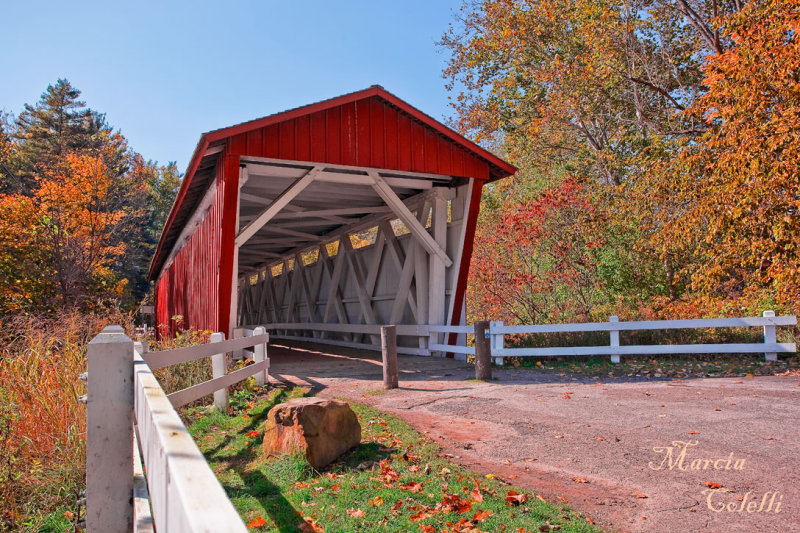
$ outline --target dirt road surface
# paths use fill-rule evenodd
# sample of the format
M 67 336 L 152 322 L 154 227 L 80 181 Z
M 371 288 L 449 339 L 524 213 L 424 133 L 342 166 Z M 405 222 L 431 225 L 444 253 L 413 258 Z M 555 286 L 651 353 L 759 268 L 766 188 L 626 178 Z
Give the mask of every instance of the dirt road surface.
M 567 501 L 572 507 L 592 518 L 603 530 L 636 532 L 715 531 L 761 531 L 800 532 L 800 377 L 785 376 L 672 380 L 603 380 L 517 369 L 495 369 L 492 382 L 476 382 L 472 365 L 442 358 L 400 357 L 400 389 L 382 392 L 380 354 L 310 344 L 303 349 L 270 347 L 271 379 L 309 387 L 322 396 L 357 400 L 396 415 L 437 441 L 456 461 L 482 473 L 492 473 L 556 502 Z

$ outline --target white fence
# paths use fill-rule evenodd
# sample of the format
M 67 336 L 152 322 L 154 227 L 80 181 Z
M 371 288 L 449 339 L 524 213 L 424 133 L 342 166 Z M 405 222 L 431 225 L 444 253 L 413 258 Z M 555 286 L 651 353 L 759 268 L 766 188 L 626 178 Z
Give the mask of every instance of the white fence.
M 269 366 L 266 347 L 270 336 L 263 330 L 256 330 L 252 336 L 226 341 L 222 334 L 214 334 L 209 344 L 158 352 L 148 352 L 146 343 L 133 343 L 119 326 L 110 326 L 90 342 L 88 351 L 86 528 L 90 533 L 143 532 L 247 532 L 245 526 L 175 409 L 208 394 L 215 393 L 215 405 L 227 411 L 227 387 L 254 375 L 259 383 L 264 383 Z M 154 375 L 152 370 L 211 356 L 215 374 L 212 380 L 166 395 Z M 226 374 L 226 352 L 253 347 L 255 364 Z
M 501 322 L 492 322 L 490 326 L 491 352 L 497 363 L 501 364 L 506 356 L 525 357 L 574 356 L 609 355 L 613 363 L 619 363 L 621 355 L 759 353 L 764 352 L 766 360 L 776 360 L 778 353 L 788 353 L 797 351 L 795 343 L 776 343 L 776 327 L 797 325 L 796 316 L 775 316 L 773 311 L 765 311 L 762 317 L 649 321 L 637 321 L 619 322 L 616 316 L 611 316 L 609 322 L 539 325 L 506 326 Z M 619 332 L 625 331 L 691 329 L 714 328 L 742 328 L 745 327 L 763 327 L 763 343 L 692 344 L 620 345 Z M 517 348 L 504 348 L 504 335 L 555 333 L 609 332 L 609 344 L 605 346 L 573 347 Z
M 503 322 L 491 322 L 488 331 L 491 355 L 495 362 L 502 365 L 505 357 L 600 356 L 610 356 L 612 363 L 619 363 L 621 355 L 764 353 L 767 360 L 776 360 L 778 353 L 791 353 L 796 351 L 796 343 L 777 343 L 776 338 L 776 327 L 797 325 L 796 316 L 775 316 L 773 311 L 764 311 L 762 317 L 644 321 L 631 321 L 621 322 L 613 315 L 608 322 L 506 326 Z M 263 324 L 264 329 L 279 332 L 272 335 L 274 339 L 296 340 L 370 350 L 380 350 L 380 344 L 374 340 L 380 333 L 380 325 L 366 325 L 304 323 Z M 730 328 L 763 327 L 763 341 L 759 343 L 629 345 L 620 345 L 619 334 L 624 331 Z M 460 360 L 467 355 L 475 355 L 475 347 L 467 344 L 465 335 L 474 335 L 475 326 L 411 325 L 398 325 L 396 335 L 420 338 L 419 348 L 398 347 L 398 353 L 414 355 L 430 355 L 434 353 L 455 353 Z M 581 333 L 586 332 L 609 332 L 609 344 L 604 346 L 540 347 L 522 347 L 510 348 L 505 346 L 505 336 L 551 333 Z M 352 334 L 352 339 L 362 334 L 373 337 L 372 343 L 346 341 L 324 337 L 314 332 L 335 332 L 339 334 Z M 451 333 L 459 336 L 459 342 L 450 344 Z

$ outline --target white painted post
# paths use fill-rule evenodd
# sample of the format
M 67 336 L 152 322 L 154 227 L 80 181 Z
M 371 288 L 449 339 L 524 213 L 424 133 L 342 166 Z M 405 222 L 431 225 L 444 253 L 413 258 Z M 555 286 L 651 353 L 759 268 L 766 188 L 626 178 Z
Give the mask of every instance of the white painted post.
M 777 342 L 776 337 L 776 325 L 763 326 L 764 338 L 764 344 L 773 344 Z M 777 352 L 765 352 L 765 361 L 777 361 Z M 771 318 L 775 317 L 775 313 L 771 310 L 767 310 L 762 313 L 763 317 L 767 317 Z
M 619 330 L 610 330 L 610 345 L 612 348 L 620 346 L 619 339 Z M 611 363 L 616 364 L 620 363 L 620 354 L 611 354 Z M 618 316 L 614 315 L 609 317 L 609 322 L 619 322 Z
M 227 372 L 227 367 L 226 354 L 223 352 L 212 356 L 212 374 L 214 379 L 224 376 Z M 228 414 L 228 389 L 226 387 L 214 392 L 214 402 L 216 407 L 224 413 Z M 213 333 L 210 337 L 210 343 L 225 341 L 225 334 L 221 332 L 217 333 Z
M 503 327 L 503 321 L 494 321 L 490 323 L 489 333 L 490 331 L 490 346 L 492 357 L 496 354 L 498 350 L 502 350 L 504 347 L 504 334 L 495 333 L 496 328 Z M 500 356 L 493 357 L 496 365 L 503 366 L 504 364 L 504 357 Z
M 95 532 L 126 533 L 131 530 L 133 522 L 133 455 L 132 451 L 134 394 L 133 381 L 133 344 L 120 326 L 108 326 L 88 344 L 87 434 L 86 453 L 86 519 L 87 531 Z
M 254 346 L 254 361 L 256 364 L 265 360 L 269 361 L 267 350 L 267 343 Z M 255 376 L 256 385 L 264 386 L 267 380 L 269 363 L 267 363 L 267 369 L 263 372 L 258 372 Z M 266 329 L 262 325 L 254 329 L 253 334 L 255 336 L 266 334 Z

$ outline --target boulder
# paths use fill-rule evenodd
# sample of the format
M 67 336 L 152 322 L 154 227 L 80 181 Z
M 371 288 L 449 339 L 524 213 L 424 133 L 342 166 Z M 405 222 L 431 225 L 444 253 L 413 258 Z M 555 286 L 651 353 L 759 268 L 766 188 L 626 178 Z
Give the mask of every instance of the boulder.
M 361 428 L 356 416 L 348 404 L 340 401 L 320 398 L 298 398 L 276 406 L 270 410 L 267 416 L 263 449 L 267 456 L 297 453 L 303 454 L 311 466 L 318 468 L 328 465 L 344 453 L 359 444 L 361 440 Z

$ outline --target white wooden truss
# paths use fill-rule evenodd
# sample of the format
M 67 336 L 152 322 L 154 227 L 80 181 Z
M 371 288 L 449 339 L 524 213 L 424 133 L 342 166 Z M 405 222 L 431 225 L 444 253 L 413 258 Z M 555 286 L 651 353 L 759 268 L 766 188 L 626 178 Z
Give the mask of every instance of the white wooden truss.
M 460 264 L 472 179 L 278 160 L 248 158 L 243 163 L 240 187 L 239 233 L 236 239 L 237 276 L 233 310 L 236 326 L 248 328 L 263 324 L 294 323 L 360 325 L 446 324 L 453 311 L 452 295 Z M 377 335 L 332 331 L 322 332 L 309 329 L 275 333 L 354 346 L 380 343 Z M 427 354 L 427 338 L 407 339 L 405 352 Z

